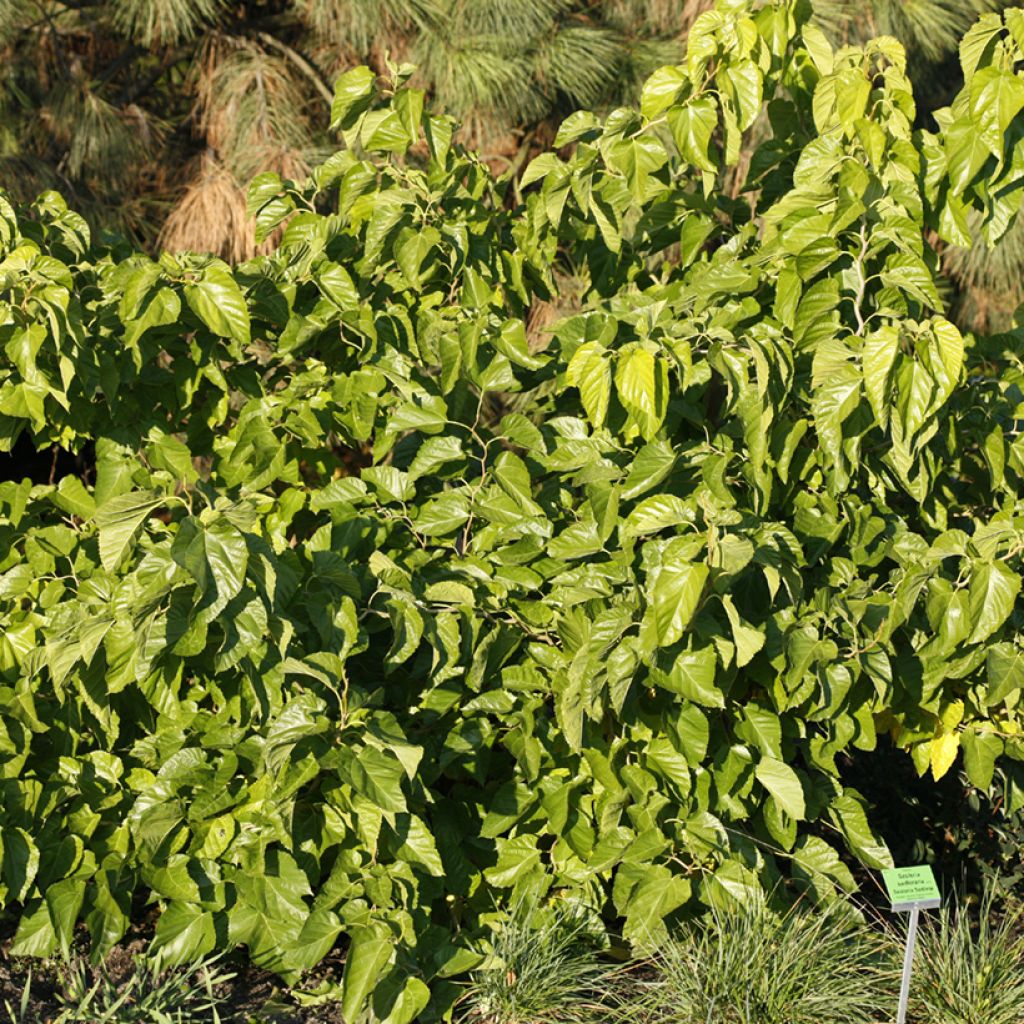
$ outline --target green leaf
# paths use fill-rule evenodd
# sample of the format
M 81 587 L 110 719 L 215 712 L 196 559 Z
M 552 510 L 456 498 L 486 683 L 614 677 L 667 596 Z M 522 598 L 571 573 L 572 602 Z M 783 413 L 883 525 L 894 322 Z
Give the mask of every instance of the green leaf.
M 408 474 L 392 466 L 370 466 L 362 471 L 361 478 L 375 489 L 380 500 L 385 503 L 403 503 L 412 499 L 415 494 L 415 487 Z
M 864 117 L 871 92 L 871 81 L 860 68 L 846 68 L 836 76 L 835 87 L 836 112 L 840 123 L 848 133 L 856 122 Z
M 782 729 L 780 717 L 768 709 L 752 704 L 747 704 L 743 710 L 743 720 L 736 730 L 737 736 L 756 746 L 765 757 L 782 761 Z
M 989 732 L 972 729 L 967 729 L 959 736 L 964 755 L 964 765 L 968 778 L 973 785 L 982 790 L 987 791 L 992 783 L 996 759 L 1003 753 L 1004 747 L 1003 740 Z
M 304 971 L 312 969 L 331 951 L 342 929 L 342 923 L 333 911 L 323 908 L 316 908 L 305 919 L 298 937 L 287 949 L 288 966 L 295 971 Z
M 620 252 L 622 245 L 622 234 L 619 214 L 603 193 L 592 191 L 589 198 L 589 209 L 600 232 L 602 239 L 609 250 L 614 253 Z
M 664 936 L 665 928 L 663 922 L 666 916 L 688 901 L 693 890 L 688 879 L 672 874 L 663 864 L 623 866 L 617 876 L 615 891 L 616 908 L 625 915 L 624 936 L 641 948 L 649 947 L 652 942 Z M 627 874 L 625 867 L 633 867 Z
M 998 704 L 1019 690 L 1024 689 L 1024 652 L 1013 644 L 1004 642 L 991 645 L 986 654 L 987 686 L 986 702 L 990 706 Z
M 836 850 L 818 836 L 803 836 L 798 840 L 792 855 L 794 867 L 797 873 L 809 877 L 815 885 L 816 891 L 826 898 L 834 894 L 833 880 L 838 883 L 841 892 L 845 895 L 852 894 L 856 888 L 856 883 L 849 869 L 841 860 Z
M 23 828 L 9 827 L 0 832 L 0 853 L 2 853 L 2 880 L 7 889 L 6 898 L 15 903 L 24 903 L 30 893 L 38 871 L 40 860 L 40 853 L 32 837 Z
M 683 500 L 673 495 L 659 494 L 646 498 L 634 508 L 620 528 L 624 537 L 634 537 L 657 532 L 667 527 L 674 526 L 694 521 L 694 513 Z
M 394 936 L 386 926 L 378 922 L 353 929 L 342 982 L 342 994 L 341 1007 L 344 1018 L 349 1021 L 355 1021 L 363 1010 L 381 974 L 391 959 L 396 945 Z
M 393 669 L 403 664 L 416 652 L 422 639 L 424 627 L 423 617 L 415 604 L 404 596 L 397 595 L 387 604 L 392 625 L 393 641 L 385 659 L 386 669 Z
M 718 112 L 715 100 L 709 97 L 700 97 L 689 101 L 684 105 L 671 109 L 668 114 L 669 122 L 675 142 L 681 156 L 699 169 L 714 174 L 718 169 L 708 152 L 712 135 L 718 124 Z
M 1024 11 L 1016 8 L 1008 8 L 1003 11 L 1006 26 L 1018 48 L 1024 53 Z
M 732 63 L 728 63 L 722 68 L 726 93 L 732 100 L 736 110 L 740 130 L 744 131 L 752 125 L 760 112 L 762 101 L 762 75 L 756 64 L 748 59 Z
M 99 530 L 99 552 L 102 565 L 109 572 L 116 571 L 130 551 L 150 513 L 161 504 L 161 499 L 147 492 L 135 492 L 111 498 L 100 507 L 95 517 Z
M 279 195 L 283 188 L 283 180 L 278 172 L 268 171 L 256 175 L 250 182 L 246 194 L 246 215 L 251 219 L 255 218 L 262 207 Z
M 211 619 L 221 611 L 241 590 L 245 579 L 248 561 L 248 548 L 243 534 L 224 518 L 218 518 L 206 525 L 203 537 L 208 573 L 206 579 L 206 589 L 198 609 L 201 618 Z
M 432 834 L 422 820 L 415 815 L 402 815 L 396 822 L 396 833 L 400 842 L 395 855 L 402 861 L 421 866 L 431 875 L 441 878 L 444 874 L 444 868 Z
M 970 82 L 969 89 L 969 108 L 971 117 L 978 130 L 980 138 L 997 159 L 1002 157 L 1005 134 L 1024 105 L 1024 82 L 1013 71 L 990 67 L 979 69 Z
M 374 1011 L 382 1024 L 413 1024 L 430 1001 L 430 988 L 419 978 L 396 970 L 378 987 L 373 996 Z
M 968 643 L 979 643 L 989 638 L 1009 617 L 1021 586 L 1021 577 L 1002 562 L 976 562 L 972 568 L 968 592 L 968 602 L 972 629 Z
M 959 381 L 964 360 L 964 340 L 959 330 L 952 323 L 940 317 L 934 320 L 932 327 L 942 363 L 948 383 L 945 391 L 947 395 Z
M 890 325 L 885 325 L 865 337 L 862 352 L 862 368 L 865 390 L 877 423 L 884 430 L 888 427 L 893 381 L 893 370 L 899 350 L 899 334 L 897 329 Z
M 941 309 L 941 300 L 936 289 L 931 273 L 920 257 L 910 253 L 900 253 L 890 257 L 880 276 L 883 283 L 904 291 L 929 308 Z
M 965 81 L 969 83 L 979 65 L 987 61 L 1002 30 L 1002 19 L 998 13 L 984 13 L 971 27 L 964 36 L 959 48 L 960 61 Z
M 595 525 L 591 521 L 571 524 L 548 543 L 549 554 L 554 558 L 567 559 L 585 558 L 601 550 L 603 546 Z
M 783 762 L 773 757 L 762 757 L 755 769 L 755 775 L 758 780 L 772 795 L 781 807 L 789 816 L 798 821 L 803 820 L 807 814 L 803 790 L 800 780 L 795 771 Z
M 840 467 L 844 464 L 843 453 L 843 424 L 859 404 L 862 378 L 853 365 L 846 362 L 837 362 L 830 366 L 829 372 L 814 388 L 811 402 L 816 430 L 819 436 L 821 446 L 832 465 Z M 819 348 L 819 355 L 825 350 Z
M 250 340 L 250 320 L 248 308 L 241 289 L 227 269 L 216 265 L 211 265 L 204 269 L 198 283 L 188 284 L 184 288 L 187 304 L 204 324 L 216 335 L 234 340 L 242 344 L 248 344 Z
M 374 98 L 376 75 L 367 66 L 358 66 L 341 75 L 335 86 L 331 110 L 331 131 L 346 131 L 353 127 L 358 119 L 370 106 Z
M 199 478 L 193 462 L 192 453 L 184 442 L 170 434 L 157 435 L 147 447 L 147 458 L 154 467 L 169 472 L 177 479 L 193 482 Z
M 668 476 L 676 462 L 676 454 L 671 444 L 663 440 L 654 440 L 645 445 L 636 455 L 623 486 L 621 497 L 625 500 L 631 499 L 658 485 Z
M 45 899 L 61 951 L 66 958 L 70 956 L 73 936 L 84 899 L 86 882 L 84 878 L 71 877 L 52 884 L 46 890 Z
M 960 748 L 960 734 L 954 731 L 937 736 L 931 741 L 929 749 L 929 761 L 933 777 L 936 781 L 942 778 L 953 766 Z
M 678 102 L 689 88 L 689 80 L 683 67 L 671 65 L 659 68 L 644 83 L 641 98 L 641 114 L 648 119 L 653 119 Z
M 689 763 L 695 765 L 700 763 L 706 755 L 710 736 L 710 729 L 707 716 L 699 708 L 692 706 L 683 706 L 678 709 L 674 726 L 680 745 Z M 724 706 L 720 702 L 718 706 Z
M 352 782 L 356 789 L 374 804 L 383 810 L 391 812 L 402 812 L 406 810 L 406 801 L 401 786 L 403 771 L 402 765 L 392 753 L 379 750 L 373 747 L 365 747 L 357 754 L 352 762 L 351 771 Z
M 429 502 L 422 507 L 415 521 L 415 528 L 418 533 L 428 537 L 444 536 L 462 527 L 470 516 L 469 502 L 463 494 L 447 493 Z
M 620 401 L 633 420 L 644 440 L 650 440 L 662 424 L 667 408 L 667 371 L 664 363 L 645 348 L 637 347 L 619 358 L 615 378 L 616 390 Z
M 358 289 L 348 271 L 339 264 L 329 261 L 324 261 L 317 269 L 314 279 L 320 291 L 340 309 L 345 310 L 357 309 L 361 301 Z
M 484 876 L 490 884 L 498 888 L 511 888 L 522 878 L 532 873 L 540 865 L 541 855 L 537 847 L 537 837 L 532 835 L 523 835 L 508 839 L 498 839 L 498 856 L 496 865 L 484 869 Z
M 577 349 L 569 363 L 566 373 L 567 384 L 578 388 L 583 405 L 589 420 L 597 428 L 603 427 L 607 416 L 611 390 L 611 366 L 609 356 L 603 345 L 594 340 L 583 344 Z
M 55 504 L 63 510 L 83 520 L 91 519 L 96 512 L 96 505 L 92 496 L 86 489 L 78 477 L 69 475 L 62 478 L 57 487 L 54 497 Z
M 853 790 L 847 790 L 844 794 L 834 800 L 829 809 L 830 815 L 843 834 L 849 846 L 863 863 L 869 867 L 879 869 L 893 867 L 892 855 L 883 842 L 876 837 L 868 824 L 863 804 Z
M 196 903 L 187 903 L 173 899 L 161 913 L 153 939 L 153 951 L 160 954 L 161 962 L 168 965 L 181 964 L 192 964 L 213 950 L 217 940 L 213 922 L 213 914 Z
M 641 202 L 647 198 L 650 185 L 650 177 L 666 163 L 667 155 L 664 148 L 656 139 L 642 135 L 631 138 L 619 140 L 611 146 L 608 158 L 609 165 L 622 173 L 634 198 Z
M 943 137 L 948 165 L 951 190 L 954 196 L 964 193 L 976 177 L 990 155 L 990 150 L 972 120 L 965 117 L 957 120 L 946 130 Z
M 802 42 L 820 75 L 824 76 L 830 74 L 833 69 L 834 56 L 832 47 L 824 33 L 813 21 L 802 26 L 801 32 Z
M 735 607 L 731 595 L 724 595 L 721 599 L 729 620 L 736 651 L 737 666 L 741 668 L 747 665 L 754 656 L 761 650 L 765 643 L 765 634 L 742 619 Z
M 565 166 L 555 153 L 543 153 L 531 161 L 522 174 L 520 180 L 520 188 L 524 189 L 552 173 L 565 174 Z
M 652 680 L 660 687 L 669 691 L 681 694 L 695 703 L 707 707 L 725 708 L 725 696 L 722 690 L 715 685 L 717 658 L 714 647 L 709 645 L 702 648 L 682 652 L 674 658 L 670 672 L 652 672 Z
M 12 956 L 45 958 L 51 956 L 58 947 L 58 939 L 47 903 L 40 899 L 27 904 L 21 915 L 10 950 Z
M 556 148 L 561 148 L 586 136 L 599 134 L 601 126 L 600 122 L 594 113 L 584 110 L 579 110 L 568 116 L 562 123 L 555 137 L 553 144 Z
M 682 638 L 700 602 L 709 570 L 705 564 L 690 564 L 673 561 L 654 570 L 648 580 L 648 611 L 645 621 L 649 622 L 657 645 L 663 647 L 670 646 Z
M 130 348 L 137 346 L 144 333 L 151 328 L 172 325 L 179 321 L 181 310 L 181 304 L 178 295 L 171 287 L 159 286 L 150 290 L 131 319 L 125 321 L 124 343 Z

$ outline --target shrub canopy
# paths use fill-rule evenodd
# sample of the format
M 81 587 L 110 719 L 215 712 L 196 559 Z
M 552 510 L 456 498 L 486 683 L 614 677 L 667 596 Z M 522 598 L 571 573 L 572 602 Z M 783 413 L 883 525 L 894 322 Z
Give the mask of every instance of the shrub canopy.
M 843 754 L 889 734 L 923 772 L 944 775 L 961 755 L 971 782 L 987 789 L 998 766 L 1010 811 L 1024 805 L 1020 570 L 1023 545 L 1020 334 L 965 339 L 943 315 L 934 241 L 966 243 L 968 215 L 995 241 L 1016 217 L 1024 168 L 1024 11 L 983 16 L 960 47 L 966 86 L 932 131 L 918 129 L 902 49 L 891 37 L 834 52 L 799 2 L 723 3 L 695 23 L 685 64 L 661 69 L 646 83 L 641 109 L 574 115 L 517 184 L 452 143 L 453 121 L 425 110 L 422 93 L 358 68 L 338 81 L 332 118 L 348 144 L 301 183 L 261 174 L 248 197 L 262 237 L 283 231 L 274 252 L 233 269 L 206 255 L 147 257 L 101 239 L 52 192 L 26 210 L 1 202 L 0 437 L 95 452 L 95 479 L 0 483 L 0 904 L 19 917 L 15 952 L 45 956 L 68 944 L 81 918 L 99 956 L 124 935 L 135 892 L 160 904 L 155 943 L 173 961 L 243 944 L 255 962 L 295 979 L 346 937 L 345 1017 L 367 1008 L 393 1024 L 444 1014 L 495 902 L 540 895 L 572 900 L 646 946 L 675 918 L 789 881 L 823 900 L 854 885 L 841 853 L 877 868 L 891 862 L 860 795 L 843 779 Z M 748 140 L 759 138 L 738 194 L 721 188 Z M 578 308 L 543 331 L 545 308 L 570 289 Z

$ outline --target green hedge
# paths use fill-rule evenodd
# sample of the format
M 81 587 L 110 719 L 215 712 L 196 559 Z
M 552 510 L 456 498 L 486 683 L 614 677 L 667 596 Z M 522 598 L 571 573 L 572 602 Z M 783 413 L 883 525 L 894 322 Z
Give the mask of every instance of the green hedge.
M 574 900 L 639 946 L 658 941 L 669 921 L 787 880 L 821 900 L 854 886 L 845 853 L 874 868 L 890 862 L 859 793 L 843 781 L 841 754 L 890 733 L 923 773 L 943 776 L 961 754 L 971 782 L 987 789 L 998 759 L 1011 811 L 1024 804 L 1020 558 L 1023 549 L 1020 335 L 966 340 L 942 314 L 934 239 L 964 243 L 969 211 L 993 242 L 1015 217 L 1024 169 L 1024 11 L 983 16 L 961 47 L 966 86 L 932 132 L 918 129 L 901 46 L 890 38 L 833 53 L 801 2 L 725 3 L 698 19 L 685 66 L 661 69 L 645 86 L 642 109 L 573 115 L 519 183 L 492 174 L 396 70 L 386 82 L 359 68 L 339 80 L 333 114 L 348 146 L 299 184 L 262 174 L 250 188 L 250 209 L 273 252 L 236 268 L 196 254 L 149 259 L 90 233 L 54 193 L 24 211 L 0 201 L 0 439 L 95 452 L 95 479 L 0 483 L 0 906 L 18 919 L 15 952 L 43 956 L 68 946 L 81 919 L 99 957 L 125 934 L 134 893 L 160 904 L 154 945 L 174 961 L 241 944 L 255 962 L 294 980 L 339 941 L 349 943 L 343 1010 L 351 1021 L 366 1007 L 391 1024 L 444 1014 L 495 904 L 527 896 Z

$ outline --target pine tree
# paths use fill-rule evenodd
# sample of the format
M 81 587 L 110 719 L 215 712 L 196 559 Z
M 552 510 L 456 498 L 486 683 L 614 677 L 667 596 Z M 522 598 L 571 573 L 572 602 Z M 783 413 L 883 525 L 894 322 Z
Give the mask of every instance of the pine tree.
M 533 148 L 550 142 L 559 120 L 579 106 L 608 109 L 632 97 L 653 68 L 682 59 L 687 29 L 711 0 L 147 0 L 0 0 L 0 183 L 24 199 L 44 188 L 58 188 L 98 226 L 118 230 L 144 246 L 213 251 L 235 261 L 254 252 L 252 228 L 246 218 L 244 188 L 251 175 L 266 169 L 297 179 L 338 143 L 327 131 L 332 83 L 341 71 L 362 62 L 383 73 L 389 63 L 413 63 L 434 104 L 461 118 L 465 140 L 483 150 L 498 173 L 523 167 Z M 818 22 L 835 42 L 857 42 L 887 32 L 903 41 L 911 55 L 921 115 L 948 101 L 959 80 L 956 43 L 981 10 L 1002 5 L 993 0 L 813 0 Z M 1017 301 L 1024 272 L 1024 232 L 1007 238 L 992 255 L 982 248 L 944 254 L 951 279 L 966 292 L 962 307 L 968 321 L 994 305 Z
M 492 152 L 497 170 L 513 164 L 528 133 L 541 131 L 579 105 L 609 106 L 634 95 L 639 82 L 658 65 L 681 58 L 685 29 L 695 6 L 668 0 L 269 0 L 1 0 L 0 13 L 0 181 L 25 199 L 43 188 L 60 188 L 98 225 L 124 232 L 143 244 L 208 249 L 237 260 L 252 252 L 251 230 L 244 216 L 244 185 L 255 172 L 268 169 L 298 178 L 335 143 L 326 132 L 332 81 L 349 66 L 364 62 L 383 72 L 388 61 L 416 63 L 419 80 L 439 106 L 464 119 L 467 140 Z

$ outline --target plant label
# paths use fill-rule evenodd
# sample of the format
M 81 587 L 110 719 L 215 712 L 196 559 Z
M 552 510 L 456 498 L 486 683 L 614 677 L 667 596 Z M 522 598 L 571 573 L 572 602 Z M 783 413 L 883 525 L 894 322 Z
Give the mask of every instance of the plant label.
M 941 898 L 932 869 L 928 865 L 889 869 L 882 872 L 884 883 L 894 912 L 930 909 L 935 909 L 941 906 Z
M 941 906 L 941 897 L 932 870 L 928 865 L 918 866 L 883 870 L 883 880 L 894 912 L 910 911 L 910 916 L 902 975 L 897 1024 L 905 1024 L 909 1000 L 909 993 L 914 953 L 920 910 L 935 909 Z

